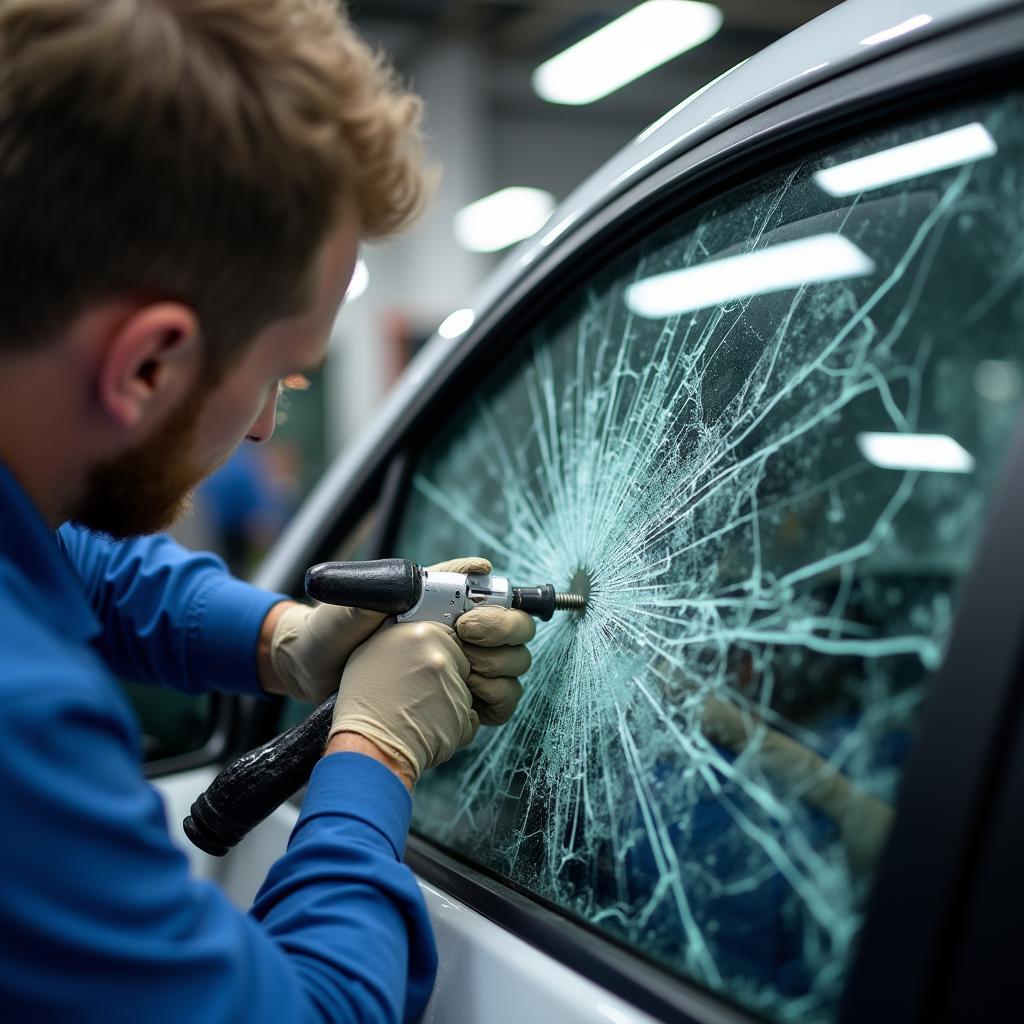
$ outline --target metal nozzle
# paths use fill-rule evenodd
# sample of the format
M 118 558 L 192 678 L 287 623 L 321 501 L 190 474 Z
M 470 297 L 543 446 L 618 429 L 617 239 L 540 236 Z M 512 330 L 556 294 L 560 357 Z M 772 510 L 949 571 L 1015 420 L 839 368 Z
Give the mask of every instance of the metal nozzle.
M 556 593 L 552 584 L 544 584 L 538 587 L 513 587 L 511 607 L 520 609 L 546 621 L 550 620 L 555 610 L 571 610 L 582 611 L 586 605 L 586 599 L 583 595 L 575 593 Z

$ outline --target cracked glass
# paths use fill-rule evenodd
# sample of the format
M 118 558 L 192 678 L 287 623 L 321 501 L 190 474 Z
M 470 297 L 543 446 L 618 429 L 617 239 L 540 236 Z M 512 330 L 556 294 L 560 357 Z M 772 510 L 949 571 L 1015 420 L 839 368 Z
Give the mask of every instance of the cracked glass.
M 589 595 L 585 614 L 560 612 L 538 628 L 521 704 L 507 726 L 481 729 L 473 744 L 417 784 L 413 825 L 420 834 L 673 972 L 771 1018 L 804 1022 L 834 1019 L 880 851 L 893 819 L 902 770 L 932 675 L 942 662 L 961 583 L 969 569 L 1017 419 L 1024 383 L 1024 102 L 1013 93 L 907 122 L 782 169 L 678 218 L 602 268 L 556 307 L 538 311 L 534 328 L 509 355 L 496 350 L 494 367 L 420 455 L 395 550 L 423 564 L 460 554 L 483 553 L 516 585 L 552 584 Z

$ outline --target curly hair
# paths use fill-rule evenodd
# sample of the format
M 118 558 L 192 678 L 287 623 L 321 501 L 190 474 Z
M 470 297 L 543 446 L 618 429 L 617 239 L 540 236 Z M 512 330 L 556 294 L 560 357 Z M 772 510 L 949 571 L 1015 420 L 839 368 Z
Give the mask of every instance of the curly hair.
M 263 325 L 306 305 L 315 253 L 354 199 L 364 237 L 379 238 L 401 231 L 420 211 L 434 175 L 424 164 L 420 100 L 403 88 L 389 65 L 360 38 L 334 0 L 4 0 L 0 7 L 0 240 L 7 270 L 0 278 L 0 351 L 22 351 L 44 343 L 91 303 L 120 296 L 183 301 L 197 311 L 213 367 L 229 363 Z

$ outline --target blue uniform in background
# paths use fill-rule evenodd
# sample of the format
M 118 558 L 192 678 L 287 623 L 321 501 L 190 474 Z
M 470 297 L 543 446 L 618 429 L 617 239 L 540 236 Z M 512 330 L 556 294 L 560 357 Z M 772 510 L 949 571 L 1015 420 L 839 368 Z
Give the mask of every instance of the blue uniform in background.
M 118 543 L 67 525 L 55 537 L 5 468 L 0 466 L 0 881 L 0 1005 L 4 1021 L 205 1022 L 410 1021 L 422 1012 L 433 982 L 436 956 L 428 917 L 414 877 L 401 860 L 411 809 L 410 796 L 396 776 L 372 759 L 353 753 L 334 754 L 318 762 L 286 854 L 274 865 L 248 916 L 235 908 L 215 885 L 189 879 L 186 857 L 170 842 L 161 797 L 141 776 L 138 725 L 116 677 L 159 683 L 192 693 L 214 690 L 258 695 L 255 642 L 268 609 L 281 598 L 233 579 L 214 556 L 192 554 L 162 536 Z

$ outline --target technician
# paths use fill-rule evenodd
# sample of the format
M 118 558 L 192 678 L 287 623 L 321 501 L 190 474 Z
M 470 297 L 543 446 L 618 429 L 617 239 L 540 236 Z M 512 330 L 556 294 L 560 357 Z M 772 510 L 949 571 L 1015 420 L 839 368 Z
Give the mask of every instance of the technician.
M 381 617 L 327 606 L 313 610 L 234 580 L 215 557 L 189 553 L 154 533 L 175 520 L 193 487 L 242 442 L 270 437 L 280 380 L 318 366 L 355 264 L 358 242 L 400 231 L 421 207 L 427 187 L 418 128 L 419 104 L 359 39 L 331 0 L 4 0 L 0 5 L 0 755 L 0 1000 L 4 1021 L 268 1022 L 413 1020 L 425 1008 L 437 959 L 415 878 L 400 861 L 418 775 L 470 740 L 479 724 L 507 720 L 518 699 L 533 621 L 521 612 L 485 608 L 462 617 L 459 636 L 434 623 L 381 626 Z M 190 692 L 289 693 L 318 702 L 340 686 L 330 743 L 314 774 L 287 853 L 274 865 L 249 916 L 236 911 L 213 885 L 189 880 L 186 859 L 171 842 L 160 798 L 140 776 L 137 726 L 115 678 L 151 681 Z M 461 571 L 488 571 L 487 562 L 470 558 L 443 566 Z

